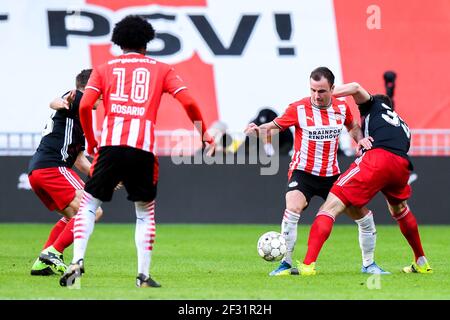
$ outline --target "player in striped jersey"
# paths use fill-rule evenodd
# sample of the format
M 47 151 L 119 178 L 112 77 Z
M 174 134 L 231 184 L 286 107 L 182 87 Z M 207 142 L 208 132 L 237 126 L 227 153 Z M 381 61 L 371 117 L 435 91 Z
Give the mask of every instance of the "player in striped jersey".
M 136 215 L 135 242 L 137 250 L 138 263 L 136 283 L 137 287 L 161 287 L 150 275 L 151 256 L 155 238 L 155 203 L 158 175 L 158 163 L 154 153 L 154 128 L 161 97 L 165 93 L 169 93 L 182 104 L 191 120 L 202 124 L 202 137 L 205 144 L 211 146 L 209 154 L 214 151 L 213 141 L 206 132 L 205 124 L 198 106 L 181 79 L 170 65 L 145 56 L 147 44 L 155 37 L 155 32 L 150 23 L 138 16 L 127 16 L 115 25 L 111 41 L 121 47 L 123 54 L 95 68 L 89 80 L 80 107 L 80 118 L 88 144 L 87 149 L 89 154 L 96 153 L 91 176 L 87 182 L 80 209 L 76 216 L 74 231 L 74 254 L 72 262 L 67 271 L 60 280 L 61 286 L 72 286 L 74 282 L 84 271 L 84 257 L 89 238 L 94 228 L 94 212 L 103 201 L 111 201 L 115 185 L 121 180 L 128 193 L 128 199 L 134 202 Z M 105 113 L 99 152 L 92 127 L 91 111 L 95 100 L 102 94 Z
M 50 107 L 55 110 L 43 131 L 43 136 L 38 147 L 29 164 L 29 179 L 32 189 L 50 211 L 56 211 L 63 216 L 53 227 L 40 255 L 33 265 L 31 271 L 31 275 L 47 275 L 54 274 L 54 270 L 63 274 L 66 269 L 62 256 L 63 252 L 73 241 L 73 226 L 74 222 L 72 218 L 78 210 L 83 191 L 84 183 L 72 168 L 74 166 L 87 175 L 89 173 L 90 163 L 83 153 L 85 141 L 79 118 L 79 103 L 92 70 L 87 69 L 81 71 L 76 77 L 76 90 L 70 91 L 51 102 Z M 97 218 L 101 217 L 102 211 L 100 207 L 97 211 Z
M 295 134 L 294 153 L 289 167 L 286 197 L 286 206 L 281 225 L 282 233 L 286 239 L 287 245 L 287 254 L 276 269 L 271 272 L 270 276 L 297 274 L 297 270 L 292 267 L 292 257 L 297 237 L 297 227 L 302 211 L 306 209 L 313 196 L 320 196 L 325 200 L 334 182 L 338 179 L 340 171 L 337 159 L 338 139 L 342 129 L 346 127 L 349 133 L 356 142 L 360 141 L 363 137 L 360 127 L 354 119 L 347 104 L 333 97 L 334 81 L 334 74 L 327 67 L 319 67 L 312 71 L 310 78 L 310 84 L 311 96 L 290 104 L 284 114 L 271 122 L 258 127 L 254 124 L 250 124 L 246 130 L 246 134 L 261 134 L 270 136 L 276 130 L 285 130 L 291 126 L 295 126 Z M 363 265 L 362 272 L 367 273 L 387 273 L 374 262 L 374 255 L 376 239 L 376 231 L 372 213 L 366 208 L 359 208 L 349 207 L 347 213 L 358 225 L 360 246 L 362 250 Z

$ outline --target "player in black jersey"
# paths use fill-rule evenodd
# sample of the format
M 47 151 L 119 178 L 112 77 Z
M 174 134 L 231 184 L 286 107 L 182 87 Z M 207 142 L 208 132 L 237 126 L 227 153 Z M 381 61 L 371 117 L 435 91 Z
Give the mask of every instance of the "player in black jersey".
M 51 275 L 56 271 L 62 273 L 67 269 L 63 261 L 62 254 L 65 248 L 73 242 L 73 227 L 74 222 L 71 218 L 75 215 L 78 210 L 83 191 L 84 183 L 72 168 L 74 166 L 84 174 L 89 175 L 90 163 L 83 153 L 85 146 L 85 139 L 79 118 L 79 104 L 92 69 L 87 69 L 80 72 L 76 78 L 76 89 L 68 92 L 50 103 L 50 107 L 55 111 L 51 116 L 44 129 L 40 143 L 29 164 L 29 180 L 33 190 L 40 199 L 50 211 L 56 211 L 63 216 L 53 227 L 40 255 L 33 265 L 31 271 L 31 275 Z M 100 207 L 97 213 L 97 218 L 101 217 L 102 211 Z
M 304 260 L 298 269 L 302 275 L 315 275 L 315 262 L 322 247 L 331 232 L 335 218 L 347 207 L 352 205 L 358 207 L 364 206 L 380 191 L 384 194 L 392 217 L 397 221 L 402 233 L 414 251 L 415 259 L 412 264 L 401 270 L 406 273 L 432 273 L 432 270 L 426 258 L 420 239 L 417 222 L 407 204 L 407 200 L 410 196 L 412 190 L 408 184 L 409 175 L 412 165 L 407 154 L 410 146 L 410 131 L 407 125 L 392 108 L 392 104 L 388 96 L 382 95 L 371 95 L 357 83 L 349 83 L 335 88 L 334 94 L 338 96 L 352 95 L 359 108 L 362 119 L 362 127 L 365 137 L 357 144 L 360 149 L 363 141 L 366 146 L 366 150 L 335 183 L 330 192 L 325 203 L 321 208 L 312 226 L 308 242 L 308 251 Z

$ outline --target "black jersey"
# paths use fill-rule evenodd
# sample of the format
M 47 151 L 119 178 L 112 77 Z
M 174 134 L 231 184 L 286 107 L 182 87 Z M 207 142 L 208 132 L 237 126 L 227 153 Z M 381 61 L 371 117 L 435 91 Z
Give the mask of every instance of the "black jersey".
M 30 161 L 29 166 L 29 172 L 38 169 L 64 166 L 71 168 L 74 164 L 79 153 L 85 149 L 85 139 L 79 117 L 79 106 L 83 93 L 77 90 L 74 100 L 69 109 L 58 110 L 52 114 L 43 131 L 41 140 L 36 152 Z
M 407 154 L 409 150 L 411 136 L 409 128 L 402 118 L 379 98 L 371 96 L 370 100 L 365 103 L 358 106 L 361 116 L 362 129 L 365 137 L 373 137 L 372 148 L 381 148 L 408 159 L 412 170 L 412 164 Z

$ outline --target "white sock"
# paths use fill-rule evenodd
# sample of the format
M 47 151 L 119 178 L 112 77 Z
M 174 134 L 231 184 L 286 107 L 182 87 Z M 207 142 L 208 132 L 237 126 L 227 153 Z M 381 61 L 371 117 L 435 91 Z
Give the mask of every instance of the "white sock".
M 297 227 L 300 216 L 301 215 L 286 209 L 282 221 L 281 228 L 281 232 L 284 237 L 286 241 L 287 247 L 287 251 L 285 256 L 282 260 L 288 263 L 292 266 L 292 257 L 297 238 Z
M 367 215 L 360 219 L 354 221 L 358 224 L 359 236 L 359 242 L 362 253 L 362 263 L 365 268 L 374 262 L 374 254 L 376 243 L 376 230 L 372 212 L 371 210 Z
M 136 243 L 138 262 L 138 274 L 144 274 L 145 276 L 149 276 L 150 267 L 151 261 L 151 257 L 156 230 L 154 215 L 155 209 L 155 201 L 150 202 L 135 202 L 136 214 L 135 245 Z
M 86 192 L 84 192 L 80 205 L 78 212 L 75 217 L 74 230 L 73 228 L 74 236 L 74 252 L 73 256 L 72 263 L 76 263 L 79 259 L 84 259 L 85 254 L 89 238 L 93 231 L 95 222 L 95 215 L 97 208 L 101 205 L 101 201 L 90 194 Z

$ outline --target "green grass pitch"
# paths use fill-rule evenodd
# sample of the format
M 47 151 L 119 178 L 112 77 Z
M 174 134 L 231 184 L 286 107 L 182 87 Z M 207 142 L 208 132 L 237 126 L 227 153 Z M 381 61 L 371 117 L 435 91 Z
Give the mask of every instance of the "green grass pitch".
M 157 224 L 156 246 L 153 253 L 151 274 L 162 284 L 162 288 L 136 288 L 134 284 L 136 273 L 136 253 L 134 243 L 134 224 L 106 224 L 98 223 L 90 240 L 85 261 L 86 273 L 81 280 L 81 289 L 67 289 L 59 286 L 59 276 L 33 277 L 29 275 L 30 268 L 49 232 L 51 224 L 0 224 L 0 299 L 165 299 L 178 300 L 205 299 L 209 300 L 224 299 L 383 299 L 450 299 L 450 226 L 420 226 L 424 248 L 434 270 L 434 274 L 401 274 L 400 269 L 412 261 L 412 252 L 396 226 L 378 226 L 378 236 L 376 258 L 378 264 L 393 273 L 376 279 L 360 273 L 361 260 L 356 225 L 336 225 L 318 260 L 318 275 L 311 277 L 292 276 L 288 277 L 269 277 L 268 274 L 277 264 L 266 262 L 257 255 L 256 243 L 260 235 L 267 231 L 280 229 L 278 225 L 211 225 Z M 300 225 L 295 258 L 303 258 L 310 226 Z M 72 253 L 72 246 L 65 251 L 65 260 L 69 263 Z

